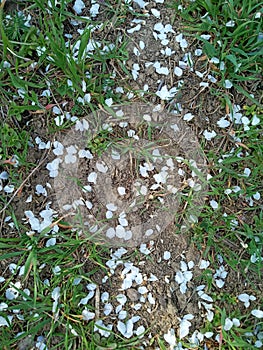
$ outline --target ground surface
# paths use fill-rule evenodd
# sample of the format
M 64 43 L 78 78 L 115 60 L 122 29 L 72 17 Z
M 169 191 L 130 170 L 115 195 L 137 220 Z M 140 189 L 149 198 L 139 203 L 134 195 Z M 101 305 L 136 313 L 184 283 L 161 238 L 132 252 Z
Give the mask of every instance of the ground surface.
M 91 37 L 97 44 L 104 41 L 120 44 L 128 40 L 125 64 L 116 57 L 107 59 L 103 64 L 86 68 L 92 79 L 101 75 L 101 80 L 113 78 L 111 85 L 95 91 L 89 97 L 99 111 L 95 118 L 90 107 L 76 103 L 76 90 L 69 96 L 61 96 L 47 84 L 46 89 L 51 91 L 51 95 L 40 94 L 44 89 L 33 88 L 39 95 L 39 105 L 47 108 L 24 112 L 21 120 L 11 125 L 27 131 L 30 138 L 25 162 L 16 168 L 12 164 L 2 163 L 2 180 L 3 202 L 1 227 L 2 255 L 0 270 L 2 301 L 0 305 L 2 337 L 9 338 L 1 348 L 34 349 L 111 349 L 115 348 L 154 349 L 229 349 L 232 341 L 236 349 L 260 347 L 262 339 L 262 326 L 260 310 L 262 306 L 262 265 L 254 263 L 261 259 L 262 235 L 261 211 L 262 199 L 252 180 L 243 176 L 249 164 L 253 173 L 253 159 L 259 156 L 246 142 L 246 134 L 240 141 L 234 138 L 243 134 L 243 124 L 236 126 L 234 120 L 241 106 L 249 104 L 248 99 L 233 89 L 229 94 L 236 112 L 230 117 L 229 106 L 222 102 L 222 95 L 215 93 L 213 65 L 201 51 L 201 44 L 194 38 L 186 37 L 174 9 L 166 7 L 162 1 L 150 1 L 143 7 L 143 1 L 131 1 L 131 9 L 127 12 L 125 2 L 108 3 L 101 0 L 99 13 L 93 17 L 94 22 L 108 24 L 93 31 Z M 72 44 L 86 24 L 67 19 L 64 23 L 64 32 L 68 34 Z M 81 198 L 85 207 L 77 206 L 81 216 L 68 217 L 64 206 Z M 190 161 L 192 154 L 195 141 L 197 167 L 202 173 L 202 177 L 192 174 L 193 169 L 178 156 Z M 22 8 L 31 18 L 31 25 L 37 26 L 38 16 L 37 9 Z M 60 72 L 51 67 L 51 72 L 60 84 L 70 84 Z M 81 123 L 85 119 L 89 125 L 88 130 L 76 130 L 74 114 Z M 111 118 L 110 106 L 124 111 L 124 116 Z M 90 151 L 93 157 L 79 157 L 75 163 L 76 150 Z M 259 100 L 258 84 L 250 84 L 249 91 Z M 187 222 L 186 230 L 182 231 L 187 215 L 196 215 L 198 220 Z M 35 74 L 48 74 L 48 67 L 33 68 Z M 219 164 L 232 153 L 234 158 L 220 170 Z M 91 5 L 87 0 L 81 16 L 89 16 Z M 8 337 L 5 329 L 8 315 L 13 338 Z M 154 233 L 149 233 L 151 226 L 144 226 L 150 216 L 154 219 L 149 223 L 156 226 Z M 254 138 L 255 144 L 263 133 L 258 124 Z M 251 323 L 251 310 L 256 310 L 260 316 Z M 113 161 L 112 150 L 121 153 L 120 160 Z M 55 166 L 54 159 L 60 159 L 66 170 Z M 252 241 L 259 244 L 253 261 Z M 167 180 L 157 182 L 156 175 L 162 176 L 167 171 Z M 128 228 L 120 216 L 124 210 L 129 223 Z M 11 173 L 18 180 L 11 191 L 8 186 L 12 186 Z M 128 231 L 134 226 L 139 227 L 130 239 Z M 157 124 L 152 123 L 151 113 L 160 117 Z M 106 211 L 115 216 L 105 224 Z M 158 149 L 163 157 L 158 160 L 152 152 Z M 67 8 L 69 12 L 76 14 L 72 1 Z M 148 112 L 136 108 L 142 105 L 151 106 Z M 101 235 L 94 228 L 98 223 L 104 230 Z M 249 228 L 256 229 L 255 238 L 249 236 Z M 117 205 L 118 211 L 107 208 L 108 203 Z M 8 106 L 3 106 L 2 115 L 7 116 Z M 169 158 L 174 161 L 173 168 L 166 165 Z M 228 126 L 223 128 L 220 120 L 229 121 Z M 97 181 L 88 177 L 98 172 Z M 82 84 L 82 96 L 89 92 Z M 181 129 L 177 135 L 174 129 L 175 123 Z M 4 179 L 4 172 L 10 173 L 10 179 Z M 201 183 L 202 191 L 192 189 Z M 135 204 L 129 212 L 128 205 L 135 200 Z M 92 190 L 82 191 L 84 186 L 91 186 Z M 149 155 L 142 153 L 150 145 Z M 149 190 L 155 184 L 161 185 L 155 190 Z M 103 94 L 104 103 L 96 98 Z M 76 217 L 78 225 L 84 224 L 76 231 Z M 172 221 L 169 210 L 174 209 Z M 154 167 L 146 171 L 146 164 Z M 174 193 L 168 187 L 177 187 Z M 132 129 L 139 141 L 130 133 Z M 61 143 L 65 149 L 60 153 Z M 83 217 L 89 224 L 82 223 Z M 262 176 L 261 169 L 256 176 Z M 167 124 L 170 131 L 165 132 Z M 142 168 L 147 172 L 144 177 Z

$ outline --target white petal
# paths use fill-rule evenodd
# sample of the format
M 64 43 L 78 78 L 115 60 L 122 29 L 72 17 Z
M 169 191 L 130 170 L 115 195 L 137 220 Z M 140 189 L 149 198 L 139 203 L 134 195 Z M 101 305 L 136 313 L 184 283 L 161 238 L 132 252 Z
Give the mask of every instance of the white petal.
M 82 311 L 83 320 L 87 321 L 91 320 L 95 318 L 95 313 L 89 311 L 85 309 L 85 310 Z
M 73 8 L 74 10 L 78 15 L 81 14 L 82 11 L 85 7 L 85 5 L 83 1 L 81 0 L 76 0 L 74 5 Z
M 258 309 L 255 309 L 251 311 L 251 314 L 256 317 L 261 319 L 262 317 L 263 319 L 263 311 Z
M 251 125 L 254 126 L 258 125 L 260 123 L 260 119 L 256 116 L 258 115 L 254 115 L 251 122 Z
M 243 302 L 248 302 L 249 300 L 249 295 L 247 293 L 243 293 L 243 294 L 238 295 L 238 299 Z
M 0 317 L 0 328 L 1 326 L 5 326 L 9 327 L 9 324 L 10 323 L 11 324 L 13 316 L 8 316 L 8 318 L 7 316 L 8 320 L 7 322 L 6 318 L 5 318 L 1 316 Z M 9 321 L 9 322 L 8 324 L 8 322 Z
M 214 210 L 217 209 L 218 209 L 218 202 L 214 201 L 216 200 L 212 200 L 210 201 L 210 205 Z
M 181 77 L 183 73 L 183 70 L 179 67 L 175 67 L 174 72 L 175 75 L 179 77 Z
M 232 193 L 232 190 L 231 189 L 227 189 L 223 192 L 226 194 L 227 194 L 227 195 Z
M 225 24 L 227 28 L 228 27 L 234 27 L 235 26 L 235 22 L 232 20 L 229 21 Z
M 143 50 L 144 50 L 145 46 L 145 43 L 142 41 L 140 41 L 139 44 L 140 49 Z
M 207 130 L 206 129 L 203 133 L 203 134 L 206 139 L 206 140 L 211 141 L 211 139 L 215 137 L 217 135 L 215 131 L 210 132 Z
M 149 176 L 147 172 L 147 168 L 141 165 L 139 167 L 140 175 L 143 177 L 148 177 Z
M 125 278 L 123 281 L 121 288 L 122 290 L 126 290 L 132 287 L 133 281 L 130 279 Z
M 186 314 L 183 318 L 183 319 L 188 320 L 193 320 L 194 319 L 194 315 L 192 314 Z
M 154 275 L 151 273 L 149 279 L 148 277 L 148 281 L 154 282 L 158 280 L 158 278 Z
M 95 283 L 88 283 L 86 286 L 86 287 L 89 291 L 93 291 L 96 290 L 97 286 Z
M 51 296 L 53 300 L 58 300 L 60 296 L 60 287 L 56 287 L 52 292 Z
M 72 164 L 76 163 L 77 159 L 77 157 L 75 155 L 71 154 L 67 154 L 65 157 L 65 163 L 68 164 L 72 163 Z
M 175 280 L 178 284 L 182 284 L 185 280 L 183 273 L 181 271 L 177 271 L 175 276 Z
M 202 291 L 198 292 L 198 294 L 200 297 L 202 299 L 208 302 L 213 302 L 213 299 L 208 295 Z
M 89 150 L 85 150 L 83 149 L 79 151 L 78 154 L 79 157 L 82 158 L 92 159 L 93 157 L 93 156 Z
M 208 267 L 210 264 L 210 262 L 202 259 L 199 266 L 200 269 L 204 269 L 208 268 Z
M 97 177 L 97 173 L 95 172 L 90 173 L 88 176 L 88 180 L 87 178 L 88 182 L 95 183 L 96 183 Z
M 138 4 L 140 8 L 143 8 L 149 4 L 143 0 L 134 0 L 134 2 Z
M 142 243 L 140 246 L 140 252 L 143 254 L 147 255 L 151 253 L 151 252 L 147 247 L 145 243 Z
M 106 303 L 104 306 L 104 311 L 103 311 L 106 316 L 107 316 L 112 312 L 113 308 L 113 307 L 110 303 Z
M 228 318 L 226 318 L 225 321 L 224 330 L 227 331 L 231 329 L 233 325 L 233 322 Z
M 155 305 L 155 300 L 152 295 L 152 293 L 149 293 L 147 297 L 150 304 Z
M 107 209 L 111 211 L 116 211 L 117 210 L 117 206 L 113 203 L 108 203 L 106 206 Z
M 223 117 L 217 122 L 217 125 L 222 128 L 225 128 L 229 126 L 230 124 L 230 122 Z
M 15 188 L 14 185 L 7 185 L 4 187 L 4 191 L 7 193 L 12 193 L 13 192 Z
M 207 319 L 209 322 L 213 322 L 212 321 L 214 317 L 214 312 L 210 310 L 208 310 L 207 313 Z
M 231 81 L 229 80 L 225 80 L 224 85 L 225 88 L 228 89 L 232 88 L 233 85 Z
M 6 299 L 11 300 L 13 300 L 17 298 L 19 293 L 17 292 L 19 291 L 17 291 L 12 288 L 8 288 L 5 293 Z
M 232 319 L 233 324 L 235 327 L 239 327 L 240 326 L 240 322 L 239 319 L 235 318 Z
M 116 232 L 115 231 L 113 227 L 110 227 L 106 232 L 106 236 L 111 239 L 111 238 L 115 237 Z
M 108 166 L 104 163 L 105 164 L 97 162 L 96 164 L 96 168 L 97 168 L 99 172 L 104 173 L 106 173 L 108 169 Z
M 133 52 L 135 55 L 136 56 L 140 56 L 140 51 L 136 48 L 138 47 L 134 47 Z
M 204 285 L 200 285 L 196 287 L 196 291 L 203 291 L 201 290 L 205 289 L 206 286 L 203 284 Z
M 141 325 L 141 326 L 138 327 L 135 332 L 136 336 L 140 337 L 145 331 L 145 327 Z
M 192 260 L 187 263 L 189 264 L 187 264 L 189 269 L 192 269 L 194 266 L 195 265 L 193 261 Z
M 120 217 L 118 219 L 119 224 L 124 227 L 127 227 L 128 226 L 128 222 L 126 218 Z
M 120 158 L 120 155 L 116 150 L 112 149 L 112 151 L 111 155 L 112 159 L 117 160 L 121 159 Z
M 157 18 L 160 18 L 160 11 L 157 10 L 153 8 L 152 7 L 151 11 L 153 15 Z
M 127 297 L 123 294 L 119 294 L 116 296 L 116 300 L 122 305 L 124 305 L 127 301 Z
M 0 304 L 0 312 L 1 312 L 7 309 L 8 308 L 8 304 L 7 304 L 3 302 L 1 303 Z
M 92 209 L 93 205 L 90 201 L 86 200 L 85 202 L 86 206 L 89 210 Z
M 171 253 L 169 251 L 165 251 L 163 254 L 163 259 L 165 260 L 169 260 L 171 257 Z
M 154 231 L 152 229 L 148 229 L 147 231 L 146 229 L 145 235 L 148 236 L 152 235 Z
M 183 118 L 183 120 L 187 121 L 191 121 L 194 117 L 195 116 L 191 113 L 186 113 Z
M 168 90 L 167 86 L 165 85 L 160 89 L 162 90 L 157 91 L 156 94 L 161 100 L 168 100 L 173 97 L 174 97 L 174 94 L 171 94 Z
M 111 219 L 113 216 L 113 215 L 112 211 L 108 210 L 106 213 L 106 217 L 107 219 Z
M 249 168 L 245 168 L 244 171 L 244 176 L 249 177 L 251 173 L 251 170 Z
M 258 200 L 262 197 L 261 196 L 259 192 L 255 192 L 257 193 L 253 194 L 253 198 L 256 200 Z
M 225 283 L 226 282 L 221 279 L 216 279 L 215 281 L 218 288 L 222 288 L 224 285 Z
M 249 125 L 250 123 L 249 117 L 248 119 L 246 116 L 243 116 L 241 119 L 242 124 L 245 125 Z
M 183 271 L 187 271 L 188 267 L 185 261 L 181 261 L 180 264 L 181 270 Z
M 101 295 L 101 301 L 104 303 L 108 301 L 109 299 L 109 293 L 107 292 L 103 292 Z
M 177 340 L 176 338 L 174 329 L 170 329 L 167 334 L 164 334 L 164 338 L 167 343 L 169 344 L 171 349 L 174 349 L 177 344 Z
M 148 289 L 144 286 L 142 286 L 138 288 L 138 292 L 141 294 L 145 294 L 148 293 Z
M 141 24 L 137 24 L 136 26 L 127 30 L 127 33 L 131 34 L 135 32 L 135 31 L 139 31 L 141 28 Z
M 141 186 L 139 193 L 144 196 L 147 195 L 147 191 L 148 191 L 146 186 Z
M 94 3 L 94 5 L 93 3 L 90 9 L 90 13 L 91 17 L 95 17 L 99 14 L 99 10 L 100 6 L 98 3 Z
M 185 271 L 184 274 L 185 281 L 190 281 L 192 279 L 193 275 L 194 274 L 190 271 Z
M 119 225 L 116 227 L 116 236 L 119 238 L 124 238 L 125 236 L 125 230 L 123 226 Z
M 118 321 L 117 326 L 118 331 L 124 336 L 125 336 L 126 331 L 126 327 L 125 323 L 121 322 L 123 321 Z
M 124 240 L 128 240 L 132 238 L 132 231 L 129 230 L 125 232 L 125 235 Z
M 191 326 L 191 323 L 188 321 L 184 319 L 180 322 L 179 334 L 179 338 L 181 339 L 188 335 L 190 326 Z
M 56 238 L 51 238 L 49 239 L 48 239 L 46 243 L 46 247 L 50 247 L 56 245 Z
M 180 131 L 180 130 L 177 124 L 171 124 L 170 126 L 174 131 L 175 132 Z
M 158 74 L 168 75 L 169 73 L 169 69 L 166 67 L 159 67 L 161 68 L 157 68 L 156 71 Z
M 110 107 L 113 103 L 113 99 L 111 98 L 107 98 L 109 99 L 105 99 L 105 104 Z
M 93 292 L 95 291 L 90 291 L 87 296 L 81 299 L 78 305 L 78 306 L 81 305 L 86 305 L 90 299 L 92 299 L 95 293 Z
M 117 190 L 120 196 L 121 194 L 121 196 L 125 195 L 126 191 L 125 187 L 121 187 L 121 186 L 117 188 Z
M 125 310 L 120 310 L 120 312 L 118 313 L 118 317 L 121 321 L 122 320 L 127 318 L 127 311 Z

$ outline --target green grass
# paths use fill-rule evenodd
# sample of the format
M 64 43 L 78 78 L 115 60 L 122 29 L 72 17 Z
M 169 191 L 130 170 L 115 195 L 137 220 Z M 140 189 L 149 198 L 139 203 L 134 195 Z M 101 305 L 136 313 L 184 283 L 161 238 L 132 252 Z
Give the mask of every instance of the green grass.
M 0 24 L 2 59 L 0 63 L 0 97 L 5 119 L 1 125 L 1 143 L 0 152 L 1 164 L 9 174 L 9 182 L 18 188 L 24 178 L 24 174 L 19 170 L 22 166 L 27 175 L 37 165 L 28 163 L 27 158 L 29 150 L 31 128 L 24 123 L 32 112 L 42 111 L 48 118 L 49 110 L 45 113 L 45 107 L 52 101 L 66 98 L 75 102 L 71 112 L 78 116 L 89 112 L 100 104 L 104 105 L 104 99 L 113 97 L 117 103 L 120 95 L 112 93 L 112 89 L 116 87 L 115 70 L 121 75 L 128 73 L 122 61 L 127 60 L 126 41 L 117 41 L 110 47 L 111 40 L 103 39 L 101 48 L 95 43 L 90 55 L 85 49 L 92 36 L 92 29 L 97 23 L 81 17 L 83 30 L 81 34 L 68 41 L 64 35 L 69 21 L 78 18 L 66 10 L 69 1 L 62 1 L 57 8 L 53 1 L 51 9 L 46 1 L 31 1 L 25 5 L 24 14 L 34 13 L 36 17 L 31 19 L 32 26 L 26 26 L 24 17 L 16 13 L 6 18 L 2 5 L 0 11 Z M 24 266 L 21 284 L 23 288 L 14 289 L 19 295 L 12 302 L 8 301 L 10 313 L 17 308 L 24 317 L 23 321 L 13 322 L 10 328 L 1 327 L 1 349 L 7 349 L 18 344 L 31 343 L 45 328 L 46 332 L 45 344 L 50 348 L 50 341 L 56 339 L 57 345 L 51 348 L 105 349 L 131 347 L 139 341 L 134 338 L 127 341 L 113 334 L 106 339 L 93 332 L 94 322 L 84 322 L 78 302 L 87 295 L 83 283 L 92 282 L 93 276 L 98 270 L 107 274 L 104 259 L 105 251 L 93 244 L 87 239 L 80 239 L 76 234 L 65 231 L 52 236 L 59 241 L 58 245 L 46 247 L 48 229 L 36 235 L 26 234 L 28 228 L 16 218 L 16 214 L 10 205 L 4 213 L 10 215 L 17 233 L 15 238 L 2 236 L 0 245 L 2 262 L 15 262 L 19 266 Z M 16 277 L 19 269 L 1 284 L 1 300 L 6 300 L 5 291 Z M 52 291 L 60 285 L 60 299 L 57 308 L 51 312 L 53 306 Z M 121 5 L 121 13 L 116 12 L 114 26 L 121 25 L 120 19 L 124 19 L 128 8 Z M 91 101 L 86 105 L 75 100 L 85 96 L 85 90 L 91 94 Z M 53 133 L 72 124 L 67 122 L 59 127 L 50 122 L 49 129 Z M 19 160 L 19 167 L 15 168 L 9 161 L 14 155 Z M 112 7 L 107 6 L 109 20 L 102 25 L 106 28 L 111 18 Z M 73 287 L 72 284 L 75 278 L 83 278 L 82 284 Z M 51 90 L 51 96 L 39 96 L 46 89 Z M 1 198 L 2 209 L 7 202 L 4 194 Z M 74 56 L 74 45 L 79 45 L 78 54 Z M 29 296 L 24 292 L 25 285 L 32 292 Z M 54 272 L 57 266 L 62 270 L 58 275 Z M 76 257 L 85 255 L 85 259 L 80 258 L 78 263 Z M 90 270 L 86 270 L 87 259 Z M 58 311 L 59 315 L 58 321 L 55 316 Z M 6 313 L 0 313 L 4 318 Z M 46 277 L 50 280 L 45 283 Z
M 252 318 L 250 311 L 242 314 L 234 292 L 217 291 L 212 282 L 213 269 L 217 267 L 216 255 L 220 254 L 231 269 L 239 272 L 251 293 L 257 294 L 259 309 L 261 297 L 257 285 L 262 279 L 263 220 L 262 207 L 262 198 L 249 205 L 250 198 L 257 192 L 262 193 L 263 157 L 262 126 L 262 108 L 257 86 L 262 69 L 262 43 L 260 36 L 262 25 L 262 11 L 257 0 L 220 1 L 173 1 L 173 6 L 182 19 L 184 29 L 199 41 L 207 58 L 209 67 L 218 79 L 218 84 L 213 87 L 215 95 L 223 97 L 231 110 L 236 92 L 247 97 L 243 112 L 251 120 L 255 115 L 261 120 L 261 124 L 244 131 L 243 125 L 235 127 L 235 136 L 241 139 L 239 146 L 230 136 L 225 151 L 211 149 L 208 145 L 204 145 L 211 173 L 213 177 L 209 182 L 208 200 L 196 225 L 190 231 L 190 240 L 211 263 L 211 269 L 206 270 L 196 283 L 205 283 L 217 306 L 214 321 L 205 323 L 202 330 L 215 332 L 222 327 L 227 317 L 240 319 L 241 325 L 228 331 L 222 330 L 222 343 L 220 349 L 255 349 L 247 340 L 247 332 L 262 331 L 262 321 Z M 112 97 L 115 103 L 122 102 L 123 97 L 113 91 L 119 84 L 129 91 L 128 80 L 129 73 L 125 65 L 128 56 L 126 39 L 114 41 L 114 46 L 109 46 L 112 37 L 109 28 L 114 29 L 122 28 L 134 11 L 121 1 L 105 2 L 103 16 L 105 20 L 100 30 L 105 33 L 103 44 L 108 50 L 95 44 L 91 54 L 86 51 L 87 44 L 93 38 L 92 29 L 97 23 L 86 18 L 78 18 L 82 23 L 83 32 L 68 40 L 64 35 L 70 21 L 78 19 L 68 9 L 69 1 L 61 1 L 59 6 L 48 7 L 48 1 L 27 1 L 24 6 L 24 14 L 35 13 L 31 26 L 27 26 L 23 17 L 15 12 L 7 17 L 2 3 L 0 7 L 0 90 L 1 112 L 0 155 L 0 169 L 9 172 L 9 183 L 17 189 L 36 166 L 28 161 L 32 139 L 33 130 L 27 121 L 40 115 L 47 120 L 47 127 L 52 137 L 56 131 L 63 131 L 73 123 L 68 120 L 58 127 L 51 118 L 51 110 L 46 107 L 53 103 L 58 105 L 65 100 L 72 105 L 71 113 L 79 117 L 101 106 L 106 109 L 105 100 Z M 10 236 L 6 237 L 5 223 L 1 222 L 0 251 L 0 261 L 6 268 L 11 262 L 24 267 L 23 274 L 18 267 L 13 274 L 0 271 L 8 277 L 0 285 L 0 302 L 7 303 L 14 320 L 9 327 L 0 327 L 1 349 L 18 348 L 24 341 L 33 346 L 32 339 L 44 334 L 48 349 L 138 349 L 143 341 L 137 337 L 128 340 L 113 332 L 107 338 L 94 331 L 94 320 L 84 321 L 82 313 L 83 307 L 78 302 L 87 295 L 86 284 L 94 282 L 95 274 L 108 275 L 108 269 L 105 265 L 108 258 L 108 251 L 64 227 L 57 233 L 54 225 L 39 233 L 30 233 L 28 224 L 16 215 L 11 203 L 1 214 L 2 222 L 8 215 L 13 225 L 9 232 Z M 111 134 L 107 132 L 98 135 L 89 146 L 99 156 L 111 143 Z M 5 296 L 6 289 L 19 280 L 22 286 L 13 287 L 18 297 L 10 301 Z M 7 204 L 10 196 L 0 193 L 0 211 Z M 60 286 L 60 297 L 56 306 L 51 293 Z M 225 194 L 225 190 L 239 185 L 241 192 Z M 167 344 L 160 336 L 157 340 L 160 349 L 167 349 Z M 208 204 L 212 198 L 219 203 L 219 208 L 215 210 Z M 55 237 L 58 244 L 46 247 L 47 239 Z M 227 79 L 233 83 L 233 89 L 228 90 L 223 87 Z M 85 104 L 80 101 L 89 91 L 91 100 Z M 251 169 L 251 174 L 248 178 L 243 176 L 245 168 Z M 50 89 L 51 96 L 40 96 L 45 89 Z M 209 41 L 202 39 L 201 34 L 211 34 Z M 228 21 L 235 21 L 235 27 L 225 27 Z M 0 317 L 7 317 L 2 303 Z M 16 168 L 12 163 L 14 156 L 20 163 Z M 219 64 L 211 63 L 213 57 L 219 58 Z M 79 45 L 78 55 L 74 55 L 75 45 Z M 87 304 L 87 308 L 92 312 L 97 311 Z M 220 62 L 224 62 L 224 68 L 218 69 Z M 139 263 L 140 259 L 136 250 L 135 258 Z M 256 338 L 254 333 L 251 342 L 255 344 Z M 76 278 L 81 278 L 81 283 L 76 283 Z M 183 5 L 183 10 L 178 9 L 178 5 Z M 151 140 L 151 129 L 147 133 Z M 261 18 L 254 15 L 261 12 Z M 55 272 L 59 265 L 60 273 Z M 54 219 L 60 219 L 58 214 Z
M 262 39 L 260 35 L 262 26 L 262 10 L 260 4 L 256 1 L 212 1 L 198 0 L 193 2 L 181 1 L 173 3 L 179 15 L 183 18 L 182 28 L 187 31 L 189 35 L 196 38 L 206 57 L 210 68 L 218 80 L 217 86 L 212 89 L 215 95 L 223 97 L 232 111 L 234 91 L 224 89 L 225 80 L 230 80 L 236 92 L 243 94 L 247 99 L 247 104 L 243 106 L 242 114 L 247 116 L 250 122 L 255 115 L 259 118 L 260 122 L 257 126 L 250 126 L 249 130 L 244 130 L 243 125 L 235 127 L 235 136 L 241 140 L 237 145 L 231 137 L 226 137 L 224 143 L 224 151 L 210 149 L 207 156 L 213 178 L 209 181 L 210 185 L 209 199 L 215 199 L 219 205 L 217 210 L 212 209 L 209 204 L 203 209 L 198 225 L 192 230 L 191 239 L 199 248 L 204 250 L 203 256 L 213 262 L 216 254 L 223 256 L 225 261 L 234 271 L 238 271 L 259 299 L 259 305 L 262 305 L 262 298 L 257 288 L 262 278 L 262 254 L 263 250 L 262 219 L 262 198 L 263 156 L 262 125 L 263 119 L 262 106 L 257 89 L 260 74 L 262 74 Z M 219 306 L 216 312 L 216 316 L 212 323 L 208 322 L 205 331 L 213 331 L 224 324 L 226 317 L 237 317 L 241 322 L 240 327 L 234 327 L 229 331 L 222 330 L 222 342 L 219 349 L 257 349 L 252 345 L 257 339 L 254 334 L 251 338 L 251 343 L 247 343 L 248 333 L 252 334 L 254 327 L 252 315 L 240 313 L 237 303 L 234 299 L 235 291 L 229 294 L 222 289 L 222 293 L 215 292 L 213 298 Z M 214 290 L 212 283 L 212 273 L 208 271 L 202 275 L 201 282 L 209 286 L 210 291 Z M 225 190 L 239 185 L 241 191 L 226 194 Z M 251 175 L 247 177 L 243 175 L 246 168 L 251 169 Z M 212 37 L 208 40 L 202 39 L 201 34 L 208 34 Z M 219 64 L 209 64 L 214 57 L 218 58 Z M 258 201 L 252 198 L 256 193 L 260 193 L 261 197 Z M 226 26 L 227 21 L 234 21 L 235 25 L 231 27 Z M 258 321 L 257 326 L 262 332 L 262 322 Z M 228 305 L 228 312 L 223 308 L 226 301 Z M 251 197 L 254 203 L 249 205 Z M 261 14 L 257 19 L 255 13 Z M 223 61 L 224 67 L 219 68 Z M 253 96 L 249 91 L 254 91 Z
M 235 1 L 198 0 L 194 1 L 176 1 L 171 4 L 184 21 L 183 28 L 199 41 L 207 58 L 210 62 L 210 68 L 218 79 L 218 87 L 214 89 L 223 96 L 231 108 L 232 97 L 229 92 L 224 91 L 225 83 L 229 80 L 233 85 L 236 91 L 242 94 L 252 101 L 257 105 L 261 105 L 257 95 L 255 99 L 248 90 L 253 90 L 253 84 L 256 84 L 262 72 L 262 18 L 262 8 L 260 3 L 256 0 L 251 0 L 247 1 L 241 0 Z M 207 41 L 202 35 L 209 35 L 210 37 Z M 218 63 L 214 63 L 213 58 L 218 59 Z
M 44 233 L 30 237 L 22 233 L 20 239 L 2 239 L 0 248 L 5 250 L 5 254 L 0 258 L 3 260 L 14 258 L 18 259 L 17 265 L 24 264 L 25 268 L 22 280 L 23 285 L 26 285 L 35 292 L 29 296 L 22 289 L 18 289 L 19 297 L 15 299 L 10 309 L 18 309 L 24 315 L 28 330 L 26 331 L 24 327 L 24 321 L 20 330 L 18 323 L 7 332 L 2 328 L 4 333 L 1 342 L 2 349 L 8 348 L 13 344 L 17 344 L 18 339 L 24 338 L 28 334 L 33 338 L 42 332 L 43 326 L 47 330 L 46 343 L 49 348 L 49 342 L 55 338 L 58 343 L 57 347 L 52 348 L 64 348 L 68 349 L 77 344 L 78 337 L 82 337 L 83 341 L 78 349 L 95 348 L 95 344 L 100 345 L 106 342 L 95 337 L 97 341 L 94 340 L 93 327 L 93 321 L 89 324 L 81 320 L 83 319 L 78 302 L 87 295 L 83 283 L 92 283 L 92 276 L 99 270 L 107 272 L 100 257 L 103 253 L 102 249 L 90 244 L 89 239 L 78 238 L 78 236 L 65 231 L 58 236 L 59 244 L 48 248 L 44 244 L 46 240 Z M 59 302 L 56 308 L 51 312 L 53 305 L 52 292 L 56 287 L 60 287 L 60 295 Z M 89 260 L 89 266 L 90 270 L 87 271 L 85 267 L 85 260 L 77 262 L 76 257 L 84 252 Z M 9 286 L 12 278 L 9 279 L 0 288 L 4 291 Z M 26 332 L 18 338 L 14 338 L 14 332 Z M 82 278 L 82 283 L 78 285 L 73 283 L 76 278 Z M 59 266 L 61 271 L 54 274 L 54 269 Z M 113 334 L 108 340 L 109 343 L 113 340 Z M 29 281 L 29 275 L 35 277 Z M 77 337 L 72 332 L 78 333 Z M 25 247 L 29 250 L 25 252 Z M 49 277 L 47 283 L 46 276 Z

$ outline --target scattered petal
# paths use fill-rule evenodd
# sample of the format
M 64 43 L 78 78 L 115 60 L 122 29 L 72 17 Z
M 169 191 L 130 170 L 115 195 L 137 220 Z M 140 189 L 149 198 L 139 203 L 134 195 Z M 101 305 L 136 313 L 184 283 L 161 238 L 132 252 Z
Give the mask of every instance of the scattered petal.
M 187 121 L 191 121 L 194 117 L 195 116 L 191 113 L 186 113 L 183 118 L 183 120 Z
M 231 320 L 228 318 L 225 319 L 224 330 L 226 331 L 230 330 L 232 328 L 233 324 L 232 320 Z
M 199 265 L 200 270 L 201 269 L 205 269 L 209 267 L 210 263 L 211 262 L 202 259 Z
M 48 239 L 46 243 L 46 247 L 49 247 L 57 245 L 56 244 L 56 238 L 53 237 L 53 238 Z
M 85 3 L 81 0 L 76 0 L 73 7 L 74 10 L 78 15 L 82 13 L 82 11 L 85 7 Z
M 152 7 L 151 11 L 153 15 L 157 18 L 160 18 L 160 11 L 157 10 L 153 8 Z
M 263 311 L 258 309 L 255 309 L 251 311 L 251 314 L 257 318 L 261 318 L 259 319 L 263 318 Z
M 206 129 L 203 133 L 203 134 L 206 139 L 206 140 L 211 141 L 211 139 L 215 137 L 217 135 L 215 131 L 210 132 L 207 130 Z
M 171 257 L 171 253 L 168 251 L 164 251 L 163 255 L 163 259 L 165 260 L 169 260 Z
M 181 77 L 183 73 L 183 70 L 179 67 L 175 67 L 174 72 L 175 75 L 179 77 Z
M 125 187 L 120 186 L 120 187 L 117 188 L 117 190 L 120 196 L 121 195 L 122 196 L 126 194 L 126 190 Z
M 91 312 L 86 309 L 82 311 L 83 320 L 88 321 L 89 321 L 95 318 L 95 313 L 93 312 Z
M 231 81 L 227 80 L 225 80 L 224 84 L 223 84 L 226 89 L 228 89 L 232 88 L 233 85 Z
M 217 125 L 222 128 L 225 128 L 229 126 L 230 124 L 230 122 L 223 117 L 217 122 Z
M 89 174 L 87 179 L 88 181 L 89 182 L 97 184 L 96 183 L 97 177 L 97 173 L 93 172 Z
M 218 209 L 218 205 L 219 206 L 217 201 L 213 200 L 210 201 L 210 205 L 214 210 Z

